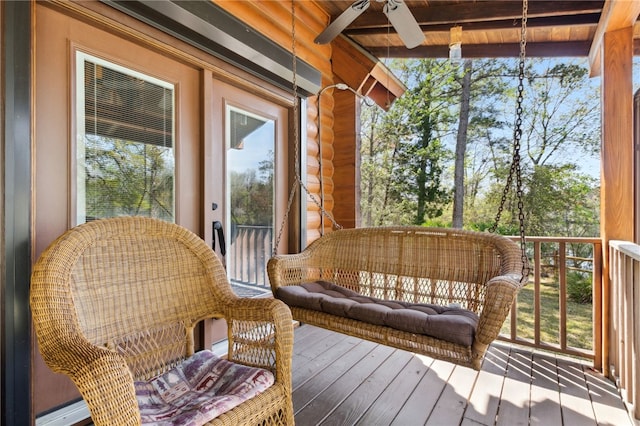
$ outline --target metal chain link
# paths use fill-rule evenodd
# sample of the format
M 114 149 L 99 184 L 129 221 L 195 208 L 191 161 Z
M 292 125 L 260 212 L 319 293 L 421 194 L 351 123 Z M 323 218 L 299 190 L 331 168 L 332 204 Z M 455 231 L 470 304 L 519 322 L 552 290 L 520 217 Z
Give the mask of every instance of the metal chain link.
M 335 229 L 340 229 L 343 227 L 337 223 L 331 214 L 326 211 L 320 202 L 309 190 L 303 182 L 301 178 L 299 152 L 300 137 L 299 132 L 299 103 L 297 79 L 296 29 L 295 0 L 291 0 L 291 17 L 292 39 L 291 51 L 292 57 L 292 82 L 293 104 L 293 125 L 294 157 L 294 180 L 290 191 L 286 210 L 281 223 L 279 231 L 272 250 L 272 255 L 275 256 L 284 232 L 296 192 L 298 186 L 300 186 L 319 209 L 322 214 L 329 218 Z M 319 122 L 322 117 L 318 117 Z M 320 175 L 320 179 L 324 178 Z
M 273 246 L 272 255 L 275 256 L 278 248 L 286 225 L 293 201 L 298 183 L 301 183 L 299 167 L 299 154 L 298 141 L 299 137 L 298 120 L 298 109 L 297 80 L 296 39 L 295 4 L 295 0 L 291 0 L 291 19 L 292 37 L 291 41 L 292 67 L 292 80 L 293 102 L 294 152 L 294 181 L 291 188 L 285 213 L 276 239 Z
M 489 231 L 493 233 L 497 230 L 507 199 L 508 194 L 512 184 L 514 175 L 516 178 L 516 190 L 519 225 L 520 240 L 522 267 L 522 281 L 527 280 L 530 271 L 528 259 L 526 252 L 525 223 L 521 169 L 520 162 L 521 158 L 520 153 L 522 134 L 522 123 L 524 92 L 525 64 L 526 54 L 527 15 L 528 5 L 528 0 L 523 0 L 522 7 L 522 21 L 520 45 L 519 66 L 515 128 L 514 132 L 513 155 L 512 162 L 494 224 L 492 226 Z

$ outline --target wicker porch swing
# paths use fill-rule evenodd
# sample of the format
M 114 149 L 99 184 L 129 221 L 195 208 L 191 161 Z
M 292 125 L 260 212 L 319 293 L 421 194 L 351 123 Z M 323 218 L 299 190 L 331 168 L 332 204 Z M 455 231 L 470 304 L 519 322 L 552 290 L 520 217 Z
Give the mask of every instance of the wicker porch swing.
M 512 163 L 494 225 L 488 233 L 445 228 L 409 227 L 386 227 L 342 229 L 301 181 L 298 162 L 298 149 L 296 144 L 296 175 L 289 197 L 286 214 L 275 242 L 274 251 L 267 268 L 273 295 L 289 306 L 295 320 L 405 350 L 479 369 L 489 345 L 496 339 L 520 288 L 527 282 L 529 268 L 526 254 L 519 151 L 521 138 L 523 89 L 526 36 L 527 0 L 524 0 L 520 52 L 518 92 Z M 334 225 L 335 230 L 323 235 L 298 254 L 278 255 L 277 249 L 298 184 Z M 495 232 L 514 177 L 516 181 L 520 227 L 520 247 L 510 239 Z M 295 77 L 295 9 L 292 2 L 292 31 L 294 112 L 296 117 L 298 107 Z M 298 141 L 298 125 L 294 122 L 295 141 Z

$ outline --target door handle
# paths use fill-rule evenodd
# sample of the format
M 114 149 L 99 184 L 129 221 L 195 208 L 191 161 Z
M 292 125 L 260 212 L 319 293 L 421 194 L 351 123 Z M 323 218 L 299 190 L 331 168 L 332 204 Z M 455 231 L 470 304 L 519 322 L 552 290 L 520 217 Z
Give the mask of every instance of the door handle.
M 222 222 L 218 221 L 213 221 L 212 232 L 212 247 L 215 252 L 216 245 L 215 240 L 216 242 L 216 233 L 218 238 L 220 248 L 220 252 L 222 256 L 226 256 L 226 245 L 224 236 L 224 232 Z

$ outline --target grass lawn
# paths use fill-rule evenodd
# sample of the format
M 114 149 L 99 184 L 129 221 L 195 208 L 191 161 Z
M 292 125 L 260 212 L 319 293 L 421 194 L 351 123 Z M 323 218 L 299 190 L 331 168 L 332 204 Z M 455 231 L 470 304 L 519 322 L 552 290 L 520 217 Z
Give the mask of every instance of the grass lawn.
M 593 345 L 593 331 L 592 304 L 580 304 L 567 299 L 567 346 L 577 348 L 591 350 Z M 541 293 L 540 333 L 542 342 L 554 344 L 559 344 L 559 287 L 557 281 L 552 280 L 542 282 L 540 287 Z M 530 282 L 519 292 L 517 306 L 517 337 L 534 340 L 534 284 Z M 509 317 L 503 326 L 502 333 L 509 335 Z

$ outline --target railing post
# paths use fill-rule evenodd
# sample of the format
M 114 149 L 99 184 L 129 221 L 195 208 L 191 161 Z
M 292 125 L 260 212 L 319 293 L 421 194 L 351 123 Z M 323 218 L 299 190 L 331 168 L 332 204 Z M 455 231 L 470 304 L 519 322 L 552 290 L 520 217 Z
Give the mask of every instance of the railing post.
M 560 346 L 563 351 L 567 349 L 567 278 L 566 255 L 566 243 L 562 240 L 559 244 L 558 276 L 559 280 L 559 288 L 558 292 L 559 302 L 559 338 Z
M 633 333 L 631 345 L 632 349 L 631 358 L 632 356 L 632 363 L 633 377 L 632 379 L 634 400 L 633 398 L 634 416 L 636 419 L 640 419 L 640 373 L 638 370 L 638 358 L 640 355 L 640 312 L 637 311 L 640 309 L 640 268 L 638 268 L 638 261 L 634 265 L 631 284 L 632 288 L 632 297 L 633 305 L 632 313 L 633 319 L 632 321 Z
M 633 356 L 634 324 L 633 326 L 634 308 L 633 303 L 634 266 L 634 262 L 632 258 L 625 256 L 624 262 L 625 268 L 624 267 L 625 278 L 622 289 L 623 293 L 623 327 L 624 333 L 623 337 L 624 343 L 624 356 L 625 362 L 623 371 L 625 387 L 628 394 L 628 400 L 633 401 L 634 399 L 633 390 L 635 361 Z
M 594 368 L 603 372 L 603 328 L 607 322 L 603 316 L 602 303 L 602 254 L 602 244 L 594 244 L 593 251 L 593 272 L 592 276 L 593 280 L 592 288 L 593 294 L 593 299 L 592 303 L 593 309 L 593 321 L 594 325 L 593 334 Z
M 541 339 L 540 333 L 541 315 L 541 297 L 540 293 L 541 277 L 541 241 L 535 241 L 534 244 L 534 339 L 535 345 L 540 345 Z
M 229 273 L 230 279 L 246 284 L 263 287 L 268 287 L 268 279 L 266 269 L 266 262 L 270 255 L 273 235 L 273 229 L 271 226 L 249 225 L 235 225 L 235 231 L 230 237 L 228 254 L 229 258 Z

